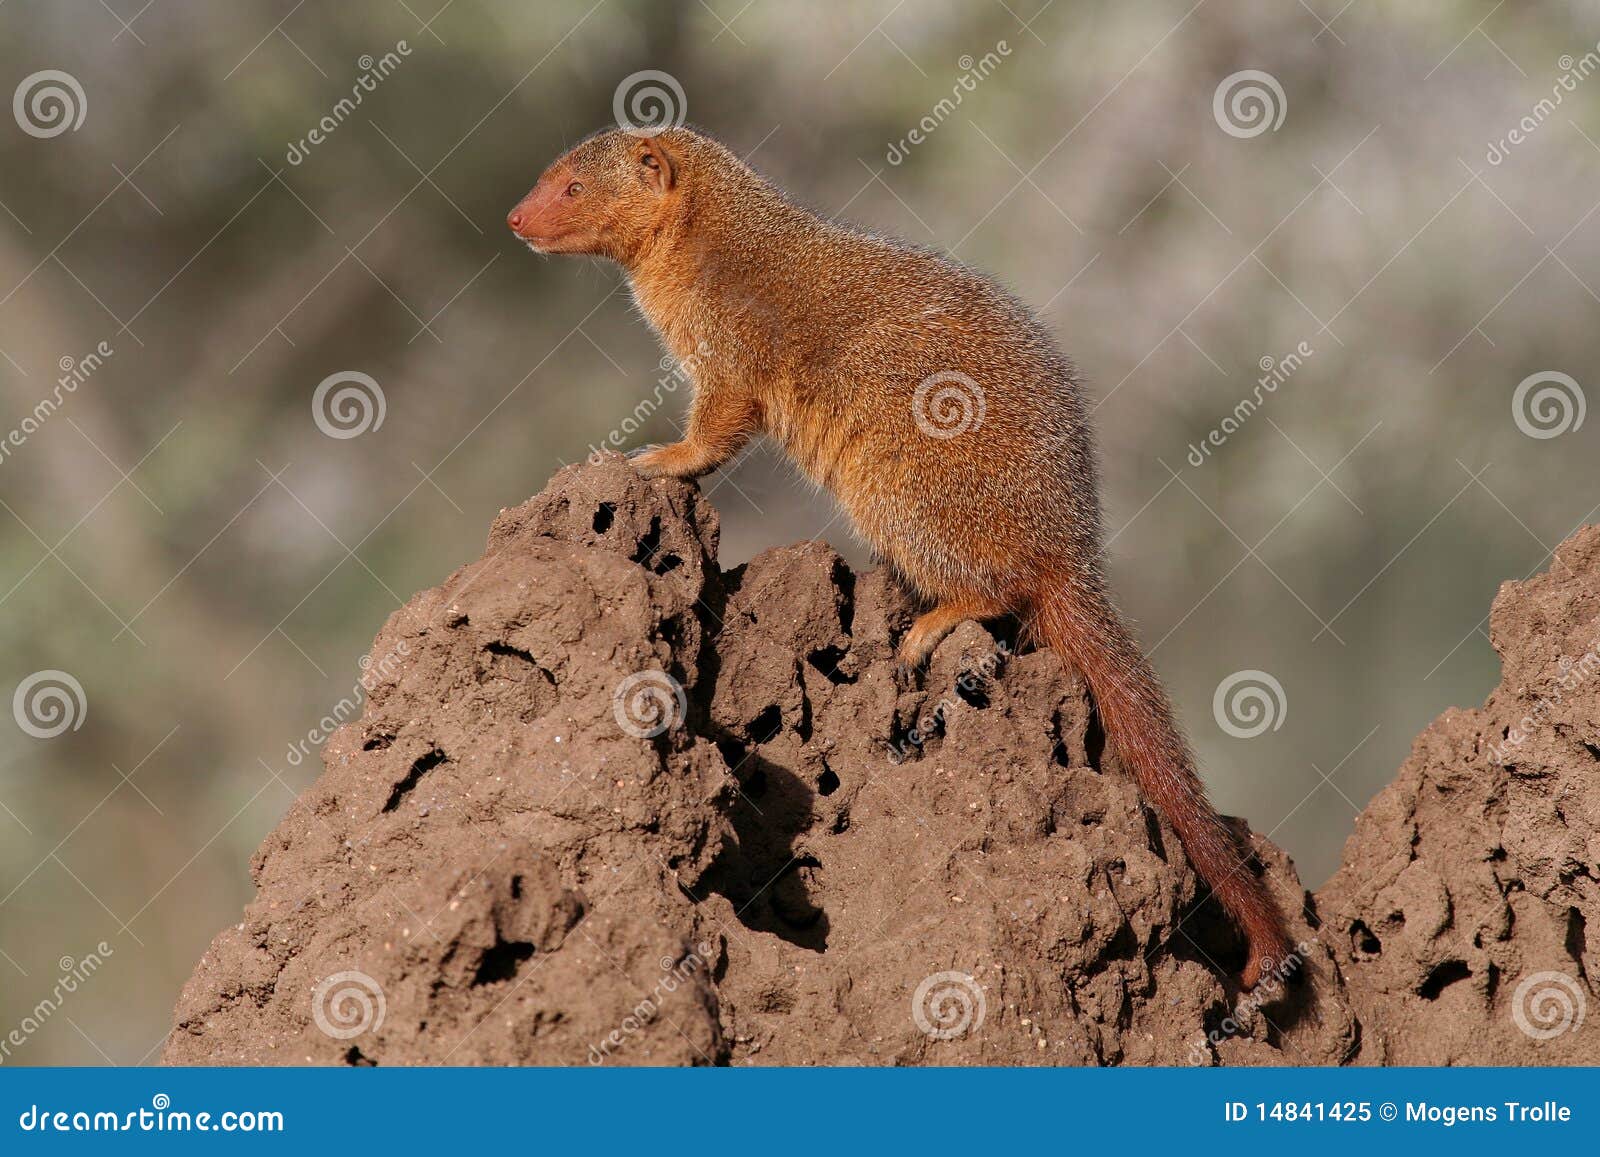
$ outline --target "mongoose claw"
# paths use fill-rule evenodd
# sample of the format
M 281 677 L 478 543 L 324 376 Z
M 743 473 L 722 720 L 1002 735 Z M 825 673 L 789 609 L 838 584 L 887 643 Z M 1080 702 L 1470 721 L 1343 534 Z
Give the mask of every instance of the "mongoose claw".
M 647 479 L 675 476 L 676 472 L 672 469 L 668 459 L 669 448 L 656 444 L 651 444 L 628 451 L 627 458 L 641 476 Z
M 913 680 L 924 669 L 924 661 L 923 657 L 908 654 L 902 649 L 896 653 L 894 667 L 897 674 L 903 676 L 908 680 Z
M 918 685 L 923 667 L 921 660 L 910 659 L 897 651 L 896 659 L 891 669 L 896 686 L 906 689 L 915 689 Z
M 915 674 L 925 667 L 932 654 L 936 640 L 930 640 L 925 633 L 918 631 L 914 625 L 896 648 L 896 665 L 910 674 Z

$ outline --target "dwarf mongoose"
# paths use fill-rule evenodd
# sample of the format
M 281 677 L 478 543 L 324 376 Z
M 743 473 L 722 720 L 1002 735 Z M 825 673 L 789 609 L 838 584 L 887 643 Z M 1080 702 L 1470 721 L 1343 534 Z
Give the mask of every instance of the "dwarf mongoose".
M 1167 817 L 1199 873 L 1249 938 L 1245 989 L 1290 960 L 1283 915 L 1247 864 L 1247 854 L 1208 801 L 1163 687 L 1108 597 L 1101 566 L 1102 534 L 1096 466 L 1080 379 L 1038 319 L 993 282 L 942 255 L 828 220 L 791 201 L 718 142 L 684 127 L 650 133 L 618 128 L 597 133 L 558 158 L 507 218 L 512 231 L 537 252 L 606 256 L 624 268 L 639 307 L 674 356 L 691 368 L 694 393 L 685 439 L 638 454 L 633 463 L 648 476 L 696 477 L 727 463 L 754 433 L 764 433 L 781 445 L 805 474 L 835 495 L 861 535 L 928 606 L 900 643 L 900 661 L 918 666 L 959 622 L 1016 613 L 1087 678 L 1107 737 L 1150 801 Z

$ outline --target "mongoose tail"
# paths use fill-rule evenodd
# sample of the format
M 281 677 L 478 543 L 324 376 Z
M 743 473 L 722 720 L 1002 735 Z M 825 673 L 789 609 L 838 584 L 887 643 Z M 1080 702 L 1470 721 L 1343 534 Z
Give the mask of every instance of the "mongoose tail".
M 1240 979 L 1244 990 L 1252 989 L 1265 975 L 1291 971 L 1291 947 L 1278 907 L 1248 866 L 1248 856 L 1207 799 L 1186 740 L 1175 721 L 1167 696 L 1151 667 L 1104 592 L 1069 574 L 1035 595 L 1032 617 L 1039 636 L 1084 675 L 1094 696 L 1106 736 L 1151 803 L 1169 820 L 1201 878 L 1247 935 L 1250 956 Z

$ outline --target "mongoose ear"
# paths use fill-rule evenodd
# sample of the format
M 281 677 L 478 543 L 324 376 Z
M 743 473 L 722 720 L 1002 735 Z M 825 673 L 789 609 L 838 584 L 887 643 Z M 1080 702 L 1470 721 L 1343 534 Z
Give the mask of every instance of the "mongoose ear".
M 674 164 L 659 137 L 644 137 L 639 141 L 638 162 L 643 169 L 646 182 L 658 192 L 663 193 L 674 187 Z

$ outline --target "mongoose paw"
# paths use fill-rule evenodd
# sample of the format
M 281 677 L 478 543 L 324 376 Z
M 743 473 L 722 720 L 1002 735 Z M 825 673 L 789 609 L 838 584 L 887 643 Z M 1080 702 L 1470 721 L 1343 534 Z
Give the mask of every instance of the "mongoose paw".
M 671 453 L 671 448 L 658 445 L 650 445 L 631 451 L 628 455 L 629 460 L 636 470 L 646 479 L 665 477 L 682 477 L 681 472 L 675 466 Z
M 924 668 L 942 636 L 933 635 L 914 624 L 901 641 L 896 652 L 896 665 L 910 674 L 914 674 Z
M 700 463 L 696 455 L 681 442 L 664 446 L 654 445 L 643 447 L 629 453 L 628 458 L 636 470 L 647 479 L 669 477 L 689 480 L 708 472 L 712 467 Z
M 896 684 L 905 688 L 916 688 L 928 657 L 927 653 L 920 653 L 917 648 L 908 645 L 904 640 L 896 651 L 893 673 Z
M 895 666 L 897 671 L 907 676 L 913 676 L 923 669 L 928 656 L 913 648 L 908 648 L 903 642 L 896 652 L 895 659 Z

